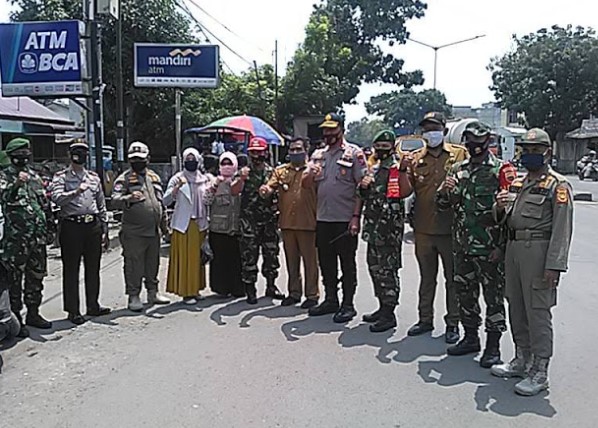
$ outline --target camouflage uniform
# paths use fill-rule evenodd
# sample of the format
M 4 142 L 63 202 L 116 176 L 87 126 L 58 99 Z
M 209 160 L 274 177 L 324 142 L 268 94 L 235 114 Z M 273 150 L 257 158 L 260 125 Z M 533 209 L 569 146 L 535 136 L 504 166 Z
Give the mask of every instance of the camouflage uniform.
M 266 279 L 269 286 L 273 286 L 278 276 L 278 271 L 280 267 L 279 258 L 279 243 L 277 205 L 273 198 L 263 199 L 259 194 L 259 188 L 263 185 L 267 184 L 274 171 L 271 166 L 265 164 L 265 170 L 252 169 L 245 183 L 241 198 L 241 215 L 240 219 L 241 233 L 240 245 L 242 264 L 242 279 L 246 289 L 254 289 L 257 281 L 258 271 L 258 261 L 260 250 L 262 255 L 262 274 Z
M 375 295 L 379 299 L 381 306 L 397 306 L 400 289 L 399 270 L 402 266 L 401 254 L 404 229 L 405 211 L 403 199 L 387 198 L 387 191 L 389 175 L 392 168 L 398 168 L 392 156 L 382 162 L 374 174 L 375 180 L 368 189 L 359 188 L 358 195 L 364 202 L 364 224 L 362 239 L 368 243 L 367 254 L 367 262 L 371 278 L 374 285 Z
M 504 251 L 506 243 L 505 229 L 494 221 L 492 209 L 495 197 L 499 190 L 499 176 L 503 163 L 489 152 L 486 158 L 480 165 L 467 160 L 455 165 L 449 175 L 457 179 L 458 183 L 450 194 L 439 192 L 437 196 L 437 202 L 440 210 L 454 209 L 453 234 L 453 243 L 455 259 L 454 266 L 455 271 L 454 280 L 457 290 L 461 321 L 465 329 L 478 329 L 481 324 L 479 297 L 479 286 L 482 285 L 484 299 L 487 307 L 485 326 L 487 332 L 504 332 L 506 328 L 504 297 L 504 262 L 490 262 L 489 257 L 494 250 Z
M 23 309 L 23 300 L 29 312 L 37 312 L 42 301 L 43 279 L 47 273 L 46 245 L 52 238 L 48 235 L 50 231 L 46 222 L 46 214 L 49 210 L 49 204 L 44 191 L 41 178 L 29 167 L 18 168 L 12 164 L 0 172 L 0 202 L 6 218 L 4 239 L 0 247 L 2 251 L 0 258 L 8 270 L 8 282 L 10 293 L 11 308 L 17 315 Z M 18 184 L 18 176 L 21 171 L 28 173 L 30 178 L 27 183 Z M 23 285 L 23 275 L 25 280 Z

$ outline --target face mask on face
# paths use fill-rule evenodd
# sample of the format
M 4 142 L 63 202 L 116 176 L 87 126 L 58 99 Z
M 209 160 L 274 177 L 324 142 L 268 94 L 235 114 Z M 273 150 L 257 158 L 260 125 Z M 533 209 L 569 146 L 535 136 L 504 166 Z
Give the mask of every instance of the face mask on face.
M 340 140 L 338 133 L 333 135 L 325 135 L 323 139 L 324 139 L 324 143 L 329 146 L 334 145 Z
M 18 155 L 11 157 L 11 159 L 12 163 L 16 166 L 20 168 L 25 166 L 29 163 L 30 157 L 25 155 Z
M 185 170 L 190 171 L 188 172 L 193 172 L 197 171 L 199 164 L 200 163 L 196 160 L 187 160 L 184 162 L 184 166 Z
M 71 154 L 71 158 L 72 162 L 78 165 L 84 165 L 87 161 L 87 153 L 85 152 L 74 152 Z
M 543 168 L 546 162 L 545 158 L 545 154 L 529 153 L 525 153 L 521 155 L 521 165 L 529 171 L 537 171 Z
M 485 155 L 488 148 L 488 147 L 487 143 L 472 142 L 468 142 L 467 141 L 466 146 L 469 152 L 472 157 L 479 157 Z
M 443 142 L 444 137 L 444 133 L 441 131 L 430 131 L 422 133 L 423 138 L 427 140 L 428 147 L 433 148 L 440 146 Z
M 234 165 L 221 165 L 220 168 L 220 173 L 223 177 L 228 178 L 233 177 L 237 170 Z
M 259 165 L 264 164 L 266 160 L 266 157 L 264 156 L 251 156 L 251 160 L 252 164 Z
M 389 148 L 376 148 L 375 151 L 376 158 L 380 160 L 385 160 L 390 157 L 391 153 L 392 150 Z
M 134 172 L 139 173 L 143 172 L 147 166 L 147 162 L 145 161 L 134 161 L 136 162 L 131 162 L 131 167 Z
M 299 153 L 290 153 L 289 156 L 290 162 L 294 165 L 302 165 L 305 163 L 306 159 L 306 154 L 303 152 Z

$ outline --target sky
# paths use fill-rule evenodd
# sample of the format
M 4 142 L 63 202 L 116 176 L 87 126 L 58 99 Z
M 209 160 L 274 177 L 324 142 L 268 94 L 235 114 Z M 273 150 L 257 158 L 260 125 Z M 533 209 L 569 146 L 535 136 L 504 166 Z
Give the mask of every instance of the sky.
M 491 58 L 505 53 L 512 48 L 512 34 L 523 35 L 557 24 L 563 26 L 568 24 L 598 27 L 598 4 L 588 0 L 427 0 L 428 8 L 424 18 L 410 21 L 407 26 L 411 38 L 435 46 L 446 44 L 480 35 L 484 38 L 439 50 L 438 59 L 437 88 L 445 93 L 450 104 L 477 106 L 495 99 L 490 89 L 491 75 L 486 68 Z M 258 64 L 273 63 L 275 39 L 279 44 L 279 66 L 281 73 L 304 37 L 304 29 L 312 9 L 313 0 L 183 0 L 201 23 L 243 58 L 239 58 L 225 48 L 221 47 L 221 58 L 235 73 L 244 70 L 255 60 Z M 423 88 L 433 88 L 434 50 L 407 41 L 407 45 L 393 47 L 390 52 L 405 60 L 405 70 L 423 70 L 426 81 Z M 358 120 L 366 115 L 364 104 L 373 96 L 393 90 L 392 86 L 373 84 L 362 86 L 356 105 L 344 106 L 348 121 Z M 0 0 L 0 22 L 6 22 L 11 9 L 8 0 Z M 216 18 L 225 28 L 204 12 Z M 194 2 L 205 11 L 199 9 Z

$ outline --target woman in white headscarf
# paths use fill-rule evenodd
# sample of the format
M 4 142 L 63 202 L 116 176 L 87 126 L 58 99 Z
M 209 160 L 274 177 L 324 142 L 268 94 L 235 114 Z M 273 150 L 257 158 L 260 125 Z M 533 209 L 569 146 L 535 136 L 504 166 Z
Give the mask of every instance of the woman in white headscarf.
M 242 180 L 234 178 L 238 169 L 238 159 L 232 152 L 225 152 L 219 158 L 219 174 L 208 190 L 206 202 L 210 205 L 209 241 L 214 254 L 210 267 L 210 287 L 212 291 L 224 297 L 231 295 L 235 297 L 245 297 L 245 292 L 241 277 L 241 257 L 239 245 L 240 229 L 240 194 L 243 187 Z
M 170 257 L 167 284 L 167 291 L 183 297 L 185 303 L 194 304 L 201 298 L 200 291 L 206 288 L 205 269 L 201 262 L 201 248 L 206 236 L 208 225 L 208 209 L 205 203 L 206 193 L 211 184 L 209 177 L 201 173 L 200 168 L 203 159 L 195 148 L 188 148 L 183 153 L 183 170 L 172 177 L 164 195 L 164 204 L 168 206 L 174 202 L 175 206 L 171 221 L 173 235 L 171 240 Z

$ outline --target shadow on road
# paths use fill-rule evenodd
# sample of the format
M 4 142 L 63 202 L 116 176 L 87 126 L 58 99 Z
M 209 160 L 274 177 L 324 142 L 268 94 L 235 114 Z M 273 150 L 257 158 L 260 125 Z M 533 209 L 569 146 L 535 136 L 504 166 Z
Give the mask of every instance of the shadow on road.
M 338 343 L 344 348 L 352 348 L 368 346 L 379 350 L 376 357 L 382 364 L 388 364 L 393 361 L 401 363 L 410 363 L 423 356 L 443 356 L 446 352 L 446 346 L 442 337 L 434 338 L 430 336 L 411 337 L 407 336 L 397 341 L 391 342 L 389 341 L 395 333 L 395 329 L 382 333 L 373 333 L 369 331 L 369 324 L 361 324 L 357 326 L 346 330 L 338 337 Z
M 337 324 L 332 321 L 332 315 L 328 316 L 314 317 L 309 317 L 299 320 L 285 323 L 281 327 L 281 331 L 289 342 L 293 342 L 298 341 L 301 337 L 305 337 L 314 334 L 323 334 L 340 333 L 348 329 L 345 324 Z
M 250 327 L 249 322 L 255 318 L 262 317 L 272 319 L 293 318 L 306 313 L 307 311 L 302 309 L 297 306 L 289 307 L 285 307 L 278 305 L 277 306 L 271 307 L 265 309 L 254 311 L 245 315 L 241 320 L 239 324 L 240 328 L 246 328 Z
M 491 411 L 500 415 L 513 417 L 525 414 L 533 414 L 549 418 L 554 417 L 557 412 L 548 399 L 546 392 L 535 397 L 519 397 L 513 392 L 513 387 L 519 380 L 507 380 L 498 378 L 491 375 L 489 370 L 481 369 L 476 361 L 470 356 L 456 357 L 446 357 L 437 361 L 419 361 L 418 375 L 427 383 L 445 387 L 451 387 L 467 383 L 477 384 L 478 386 L 474 395 L 477 410 L 483 412 Z
M 271 307 L 273 303 L 272 299 L 266 298 L 262 298 L 258 300 L 258 305 L 249 305 L 245 300 L 241 300 L 233 302 L 214 311 L 210 315 L 210 319 L 215 323 L 220 326 L 226 325 L 226 322 L 222 321 L 224 317 L 234 317 L 239 315 L 252 309 L 258 309 L 267 307 Z

